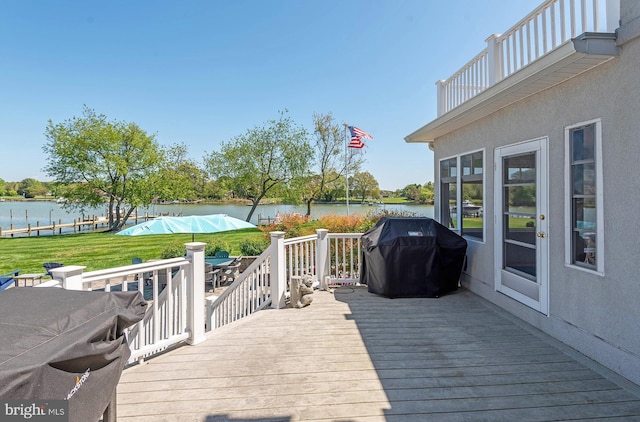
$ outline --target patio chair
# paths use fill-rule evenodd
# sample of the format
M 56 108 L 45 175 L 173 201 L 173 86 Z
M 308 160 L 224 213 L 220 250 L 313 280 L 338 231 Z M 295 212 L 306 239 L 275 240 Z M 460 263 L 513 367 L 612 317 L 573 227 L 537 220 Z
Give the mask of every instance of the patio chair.
M 145 285 L 150 285 L 151 283 L 152 272 L 144 272 L 142 276 L 143 282 L 144 280 Z M 138 257 L 134 257 L 133 259 L 132 257 L 132 264 L 139 264 L 144 263 L 142 259 Z M 138 281 L 139 279 L 139 274 L 134 275 L 134 281 Z
M 221 269 L 221 283 L 228 283 L 230 284 L 234 282 L 236 278 L 240 273 L 239 269 L 242 259 L 242 255 L 233 260 L 230 264 L 225 267 Z
M 43 266 L 46 271 L 45 276 L 53 277 L 50 271 L 51 269 L 58 268 L 63 266 L 63 263 L 53 262 L 47 262 L 43 263 Z
M 167 274 L 165 269 L 162 269 L 157 271 L 158 277 L 158 285 L 161 292 L 166 286 L 168 282 L 167 278 Z M 171 271 L 170 275 L 172 281 L 176 275 L 179 271 L 181 267 L 173 267 L 172 266 Z M 150 284 L 152 284 L 152 276 L 150 276 L 149 281 Z
M 205 283 L 211 283 L 213 291 L 220 286 L 220 276 L 221 268 L 214 269 L 213 265 L 205 263 Z
M 0 291 L 9 288 L 15 281 L 14 277 L 18 275 L 21 270 L 16 270 L 9 273 L 3 274 L 0 275 Z
M 227 251 L 218 251 L 214 254 L 214 258 L 229 258 L 229 252 Z

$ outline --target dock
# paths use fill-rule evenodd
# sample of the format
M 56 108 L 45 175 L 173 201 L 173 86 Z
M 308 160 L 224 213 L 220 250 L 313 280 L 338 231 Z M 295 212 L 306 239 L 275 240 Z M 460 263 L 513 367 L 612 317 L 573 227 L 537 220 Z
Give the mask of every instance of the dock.
M 341 287 L 332 292 L 315 291 L 312 305 L 302 309 L 265 310 L 209 333 L 206 341 L 194 346 L 183 346 L 124 371 L 118 386 L 117 409 L 119 421 L 441 421 L 524 421 L 579 420 L 640 421 L 640 388 L 465 289 L 437 299 L 389 299 L 368 293 L 366 287 Z

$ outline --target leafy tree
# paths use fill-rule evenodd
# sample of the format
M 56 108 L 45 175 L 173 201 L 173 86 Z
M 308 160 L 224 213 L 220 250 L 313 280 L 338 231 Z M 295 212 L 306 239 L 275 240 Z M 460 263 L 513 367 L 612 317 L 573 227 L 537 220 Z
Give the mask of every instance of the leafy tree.
M 536 203 L 536 192 L 534 186 L 515 186 L 509 189 L 509 201 L 511 205 L 516 206 L 534 206 Z
M 421 189 L 421 185 L 417 184 L 409 184 L 402 189 L 402 191 L 401 195 L 407 199 L 409 200 L 416 201 L 419 199 Z
M 23 196 L 26 198 L 33 198 L 40 195 L 41 196 L 46 194 L 46 189 L 42 183 L 35 179 L 31 178 L 26 178 L 21 181 L 18 186 L 18 194 Z
M 87 207 L 95 207 L 107 202 L 108 210 L 109 230 L 120 230 L 136 207 L 149 205 L 155 194 L 153 176 L 157 171 L 162 155 L 153 135 L 149 135 L 134 123 L 108 121 L 106 116 L 97 114 L 85 105 L 82 117 L 74 117 L 61 123 L 55 123 L 49 120 L 45 133 L 47 141 L 42 150 L 49 155 L 45 172 L 60 184 L 60 194 L 68 199 L 64 207 L 83 210 Z
M 327 183 L 326 185 L 321 199 L 326 202 L 330 202 L 337 201 L 338 198 L 345 197 L 346 193 L 346 177 L 347 176 L 343 175 L 338 177 L 332 182 Z
M 356 197 L 360 197 L 363 203 L 366 198 L 371 197 L 378 198 L 380 194 L 379 184 L 373 175 L 368 172 L 360 172 L 353 175 L 351 179 L 350 186 L 353 192 Z
M 286 186 L 294 179 L 308 176 L 313 152 L 309 143 L 305 129 L 294 124 L 290 117 L 285 116 L 286 111 L 280 113 L 279 120 L 272 120 L 260 127 L 255 127 L 229 141 L 221 143 L 221 151 L 211 153 L 205 160 L 205 164 L 211 175 L 217 178 L 227 177 L 227 185 L 237 196 L 251 200 L 252 206 L 248 214 L 246 221 L 250 220 L 260 200 L 279 186 Z
M 203 196 L 206 177 L 204 170 L 200 169 L 194 161 L 188 158 L 188 154 L 187 147 L 183 144 L 178 144 L 172 146 L 166 150 L 161 151 L 163 157 L 157 176 L 156 183 L 158 194 L 162 199 L 193 200 Z
M 219 200 L 224 199 L 227 195 L 229 191 L 224 178 L 220 178 L 217 180 L 207 180 L 204 185 L 202 196 L 206 198 L 215 199 Z
M 335 122 L 331 113 L 313 115 L 314 129 L 313 140 L 315 153 L 314 162 L 316 173 L 300 181 L 303 200 L 307 207 L 306 215 L 311 215 L 311 205 L 313 201 L 321 200 L 328 191 L 335 191 L 335 185 L 341 178 L 344 182 L 344 177 L 347 171 L 347 164 L 350 172 L 357 172 L 363 160 L 362 154 L 357 153 L 352 149 L 345 150 L 345 137 L 343 129 Z

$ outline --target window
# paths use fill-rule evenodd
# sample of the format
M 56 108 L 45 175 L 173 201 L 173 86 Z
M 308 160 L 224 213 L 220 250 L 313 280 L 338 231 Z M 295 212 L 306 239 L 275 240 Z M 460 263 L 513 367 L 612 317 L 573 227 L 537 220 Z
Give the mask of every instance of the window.
M 483 212 L 483 200 L 484 194 L 483 189 L 484 155 L 482 150 L 457 157 L 440 160 L 440 223 L 450 228 L 457 231 L 463 235 L 483 240 L 484 227 Z M 458 186 L 460 186 L 460 199 L 458 195 Z
M 483 153 L 479 151 L 461 157 L 462 172 L 461 177 L 462 205 L 462 225 L 461 229 L 462 235 L 483 239 Z
M 440 162 L 440 177 L 441 189 L 440 193 L 441 197 L 440 206 L 441 224 L 453 229 L 457 229 L 457 220 L 455 217 L 455 208 L 457 199 L 457 158 L 451 158 Z
M 602 176 L 600 150 L 601 137 L 600 132 L 600 122 L 590 123 L 572 127 L 566 129 L 567 175 L 567 204 L 566 209 L 567 221 L 570 221 L 568 237 L 569 239 L 567 259 L 568 264 L 598 271 L 602 270 L 602 205 L 601 182 Z

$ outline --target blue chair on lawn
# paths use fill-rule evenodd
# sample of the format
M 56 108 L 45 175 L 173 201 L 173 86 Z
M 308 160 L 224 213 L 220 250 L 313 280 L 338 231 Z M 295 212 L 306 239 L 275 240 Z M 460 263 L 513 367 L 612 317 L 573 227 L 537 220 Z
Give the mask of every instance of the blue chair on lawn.
M 14 277 L 18 275 L 21 270 L 18 270 L 8 273 L 0 275 L 0 291 L 4 290 L 11 286 L 15 281 Z

